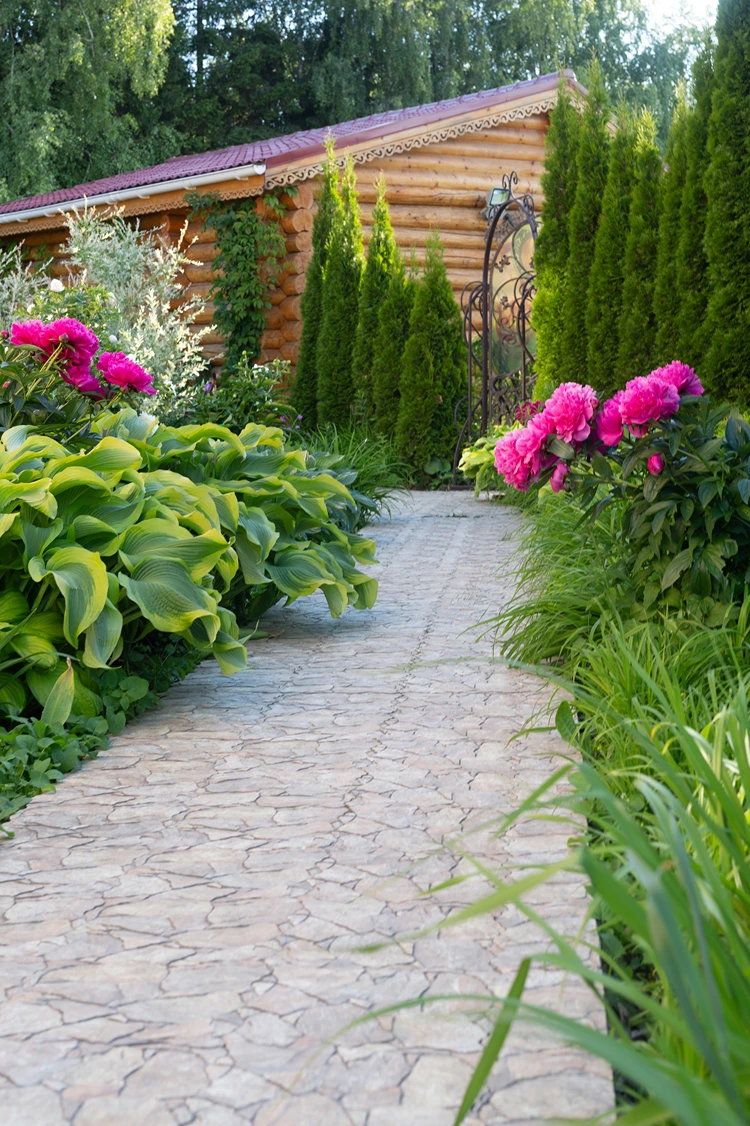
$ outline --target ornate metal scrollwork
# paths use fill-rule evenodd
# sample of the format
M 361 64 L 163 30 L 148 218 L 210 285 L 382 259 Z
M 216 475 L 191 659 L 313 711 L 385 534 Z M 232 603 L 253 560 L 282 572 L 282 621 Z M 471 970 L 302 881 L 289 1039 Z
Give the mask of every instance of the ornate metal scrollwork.
M 529 320 L 535 285 L 533 251 L 538 229 L 533 198 L 530 194 L 516 196 L 514 190 L 519 181 L 515 170 L 502 177 L 499 204 L 489 204 L 483 213 L 487 220 L 482 279 L 466 287 L 462 295 L 465 340 L 468 354 L 467 393 L 455 410 L 460 431 L 454 461 L 454 483 L 462 449 L 497 423 L 512 420 L 519 404 L 527 400 L 531 392 L 535 354 L 535 336 Z

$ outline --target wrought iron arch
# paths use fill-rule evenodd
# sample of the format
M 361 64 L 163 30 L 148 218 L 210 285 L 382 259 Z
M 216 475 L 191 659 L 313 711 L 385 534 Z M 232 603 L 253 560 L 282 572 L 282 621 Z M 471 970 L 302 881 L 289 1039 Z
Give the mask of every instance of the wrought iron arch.
M 533 197 L 529 194 L 515 195 L 519 175 L 514 171 L 503 175 L 500 188 L 493 191 L 483 214 L 487 220 L 482 279 L 464 288 L 461 301 L 467 354 L 467 394 L 456 407 L 456 420 L 460 430 L 454 458 L 454 485 L 462 449 L 496 424 L 513 419 L 517 406 L 528 399 L 532 388 L 536 343 L 530 320 L 531 304 L 535 293 L 534 246 L 538 231 Z

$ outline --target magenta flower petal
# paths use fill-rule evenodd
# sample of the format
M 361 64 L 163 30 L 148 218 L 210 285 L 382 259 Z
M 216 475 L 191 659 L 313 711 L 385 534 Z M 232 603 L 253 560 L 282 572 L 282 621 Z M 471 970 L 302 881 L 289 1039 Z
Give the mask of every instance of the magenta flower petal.
M 121 352 L 102 352 L 97 362 L 97 368 L 103 375 L 106 381 L 119 387 L 153 395 L 156 391 L 152 384 L 153 377 L 148 373 L 141 366 Z

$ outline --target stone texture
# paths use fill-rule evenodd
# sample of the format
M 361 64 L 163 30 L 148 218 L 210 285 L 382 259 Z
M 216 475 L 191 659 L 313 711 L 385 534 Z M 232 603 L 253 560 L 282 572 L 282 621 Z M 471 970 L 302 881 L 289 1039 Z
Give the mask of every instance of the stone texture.
M 449 1126 L 489 1028 L 489 998 L 506 993 L 522 955 L 545 949 L 545 938 L 514 906 L 441 933 L 419 933 L 488 890 L 477 878 L 428 897 L 423 891 L 472 867 L 462 852 L 493 868 L 558 859 L 566 851 L 566 827 L 540 821 L 521 822 L 499 839 L 489 830 L 549 773 L 563 747 L 551 733 L 507 742 L 545 698 L 545 687 L 529 675 L 487 662 L 489 642 L 476 643 L 474 623 L 496 611 L 508 590 L 497 569 L 513 559 L 518 516 L 462 494 L 419 494 L 376 529 L 381 593 L 375 610 L 332 621 L 319 595 L 268 615 L 269 639 L 251 644 L 250 670 L 226 680 L 208 663 L 172 692 L 163 709 L 130 726 L 105 754 L 14 818 L 15 838 L 0 847 L 0 907 L 4 919 L 0 949 L 0 1089 L 4 1126 L 228 1124 L 272 1126 Z M 533 1126 L 547 1115 L 580 1116 L 605 1112 L 613 1103 L 608 1069 L 538 1032 L 516 1029 L 468 1123 Z M 527 996 L 603 1027 L 605 1018 L 587 990 L 552 971 L 532 969 Z M 584 923 L 587 905 L 582 879 L 566 874 L 534 892 L 534 908 L 573 935 Z M 389 1013 L 341 1031 L 371 1011 L 411 999 L 459 991 L 475 998 Z

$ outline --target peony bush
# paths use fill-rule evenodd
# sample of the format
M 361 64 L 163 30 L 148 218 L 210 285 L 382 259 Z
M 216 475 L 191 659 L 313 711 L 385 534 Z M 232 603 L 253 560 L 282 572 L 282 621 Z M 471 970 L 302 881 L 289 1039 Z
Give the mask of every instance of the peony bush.
M 632 380 L 613 397 L 601 403 L 593 387 L 572 383 L 563 383 L 522 428 L 507 432 L 495 447 L 495 468 L 510 486 L 525 492 L 533 484 L 549 484 L 553 492 L 570 491 L 588 514 L 597 515 L 605 505 L 618 504 L 622 515 L 622 556 L 611 561 L 612 582 L 621 589 L 623 609 L 639 619 L 658 611 L 687 612 L 713 624 L 736 614 L 735 604 L 742 601 L 750 576 L 750 427 L 735 410 L 711 402 L 693 368 L 677 361 Z

